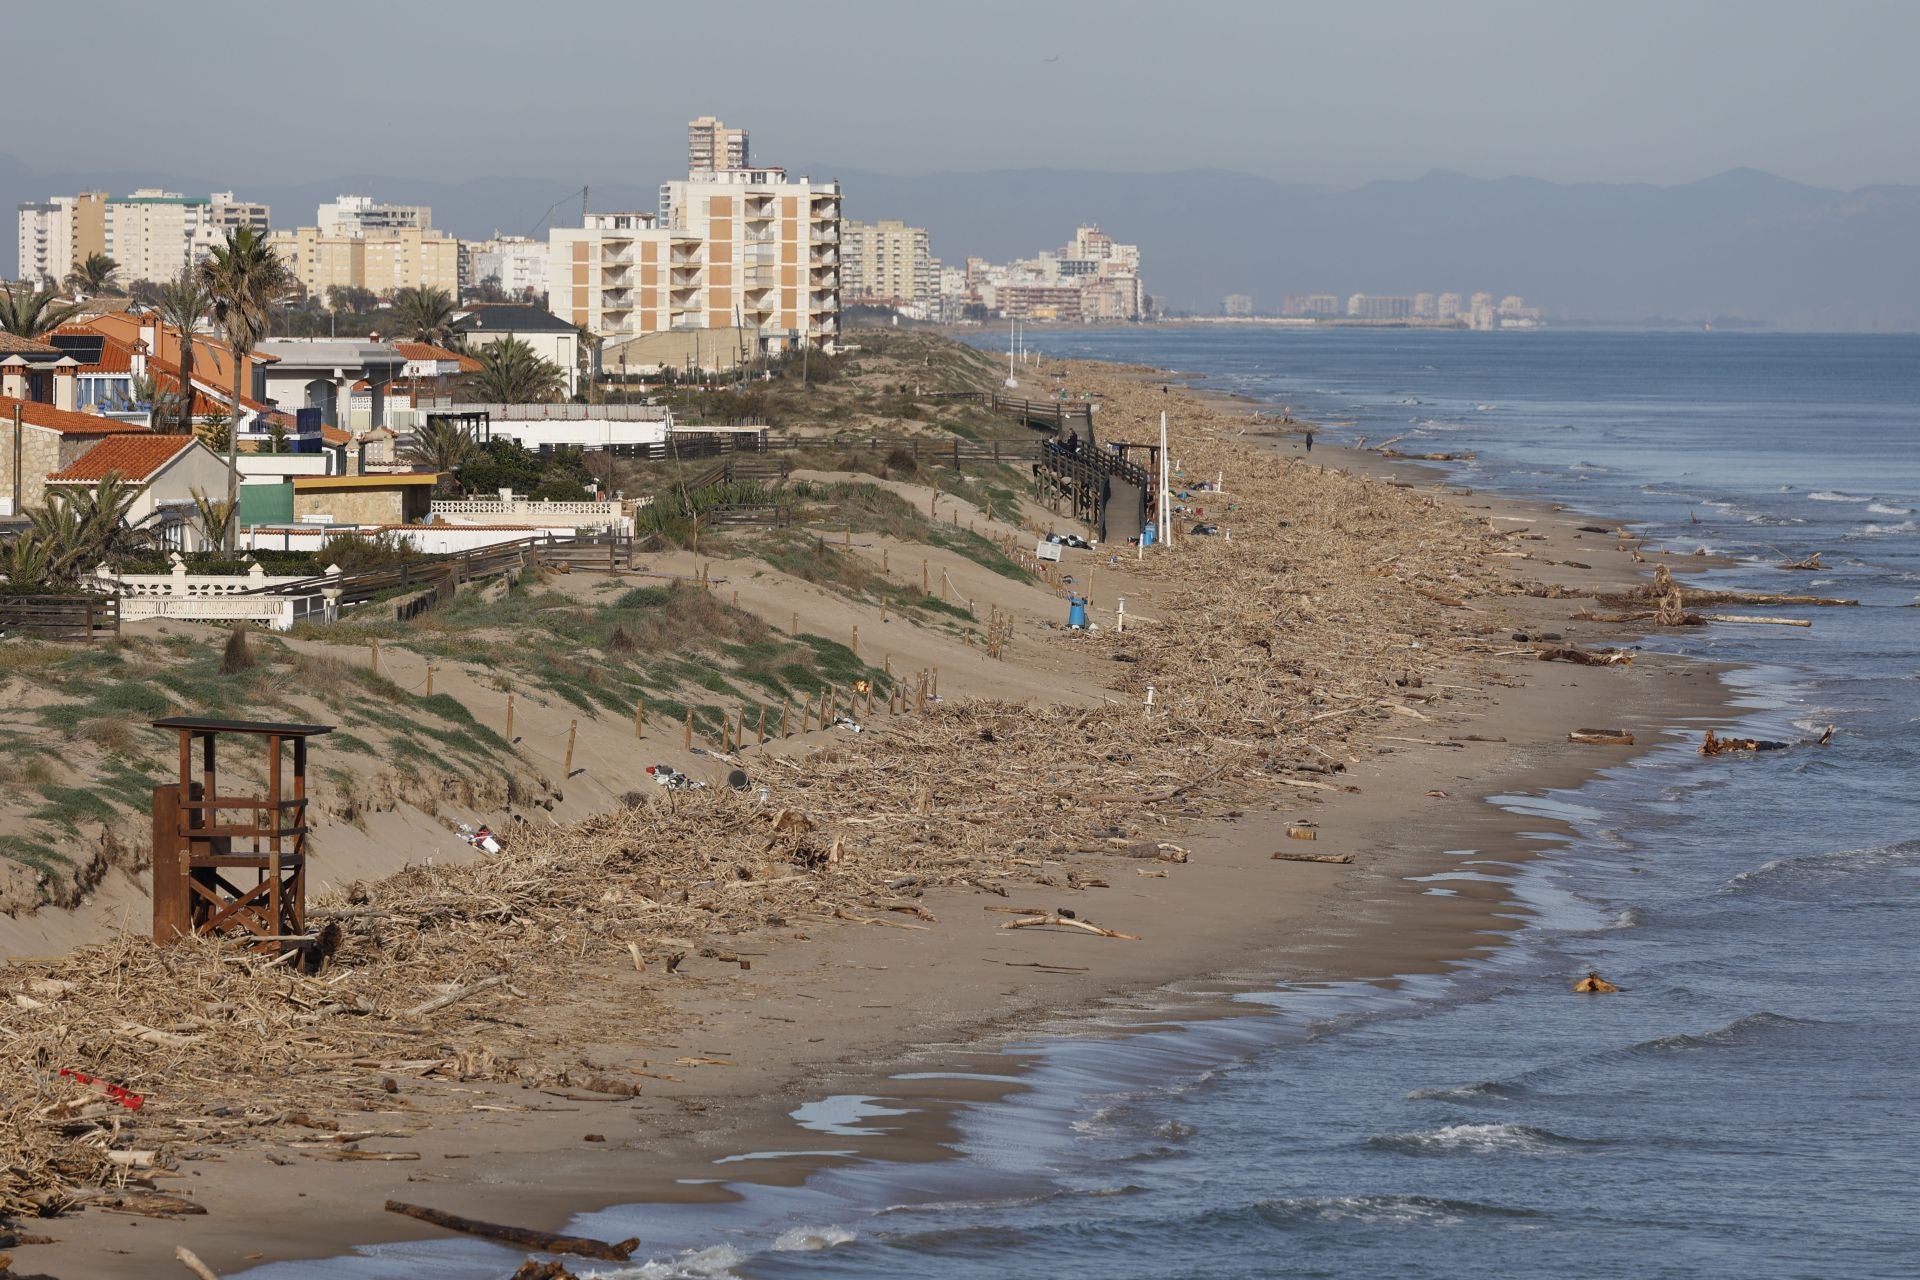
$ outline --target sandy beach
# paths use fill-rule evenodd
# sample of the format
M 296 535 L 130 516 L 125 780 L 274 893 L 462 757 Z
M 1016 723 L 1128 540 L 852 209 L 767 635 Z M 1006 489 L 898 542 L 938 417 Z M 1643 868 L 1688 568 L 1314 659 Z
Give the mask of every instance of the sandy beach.
M 1154 370 L 1058 365 L 1062 384 L 1101 398 L 1103 431 L 1135 437 L 1166 408 L 1190 484 L 1222 475 L 1225 537 L 1186 538 L 1143 559 L 1069 549 L 1059 568 L 1090 594 L 1097 635 L 1065 633 L 1054 588 L 1001 589 L 1021 636 L 1003 662 L 955 639 L 899 644 L 904 664 L 939 666 L 945 700 L 920 717 L 872 718 L 858 743 L 782 744 L 774 797 L 835 851 L 826 867 L 799 872 L 744 842 L 770 815 L 655 801 L 577 837 L 555 826 L 529 858 L 570 839 L 619 842 L 696 829 L 738 853 L 745 894 L 766 895 L 754 919 L 715 912 L 715 928 L 668 969 L 654 940 L 628 953 L 591 926 L 571 938 L 540 914 L 539 971 L 513 977 L 525 998 L 450 1009 L 409 1055 L 385 1044 L 296 1109 L 297 1078 L 264 1086 L 257 1115 L 168 1140 L 164 1190 L 204 1205 L 205 1214 L 160 1219 L 97 1209 L 29 1224 L 59 1243 L 16 1247 L 16 1267 L 76 1279 L 177 1271 L 173 1248 L 187 1245 L 218 1272 L 437 1232 L 381 1211 L 388 1198 L 546 1230 L 603 1205 L 720 1192 L 682 1185 L 731 1154 L 796 1152 L 746 1165 L 745 1179 L 794 1184 L 827 1159 L 941 1159 L 948 1115 L 983 1096 L 979 1082 L 889 1080 L 898 1071 L 979 1069 L 1010 1036 L 1099 1025 L 1100 1035 L 1170 1017 L 1248 1011 L 1225 998 L 1280 982 L 1435 973 L 1499 945 L 1517 910 L 1503 883 L 1482 882 L 1438 898 L 1410 879 L 1446 866 L 1448 850 L 1496 850 L 1522 861 L 1553 840 L 1549 823 L 1508 814 L 1485 797 L 1563 788 L 1679 732 L 1714 725 L 1724 706 L 1709 667 L 1647 655 L 1615 667 L 1541 661 L 1537 644 L 1632 645 L 1631 627 L 1568 620 L 1580 601 L 1514 587 L 1630 591 L 1662 561 L 1583 514 L 1444 489 L 1428 467 L 1318 446 L 1226 399 L 1162 388 Z M 904 1131 L 836 1141 L 855 1155 L 826 1157 L 788 1115 L 799 1102 L 835 1092 L 899 1099 L 918 1110 Z M 576 1061 L 568 1073 L 410 1072 L 398 1065 L 468 1041 Z M 801 604 L 738 567 L 739 606 L 782 621 Z M 1118 938 L 1064 926 L 1006 929 L 1029 906 L 1095 923 Z M 1571 745 L 1568 732 L 1595 725 L 1633 733 L 1633 747 Z M 622 891 L 669 903 L 659 865 L 642 863 Z M 612 780 L 568 803 L 605 808 L 622 789 Z M 810 626 L 841 628 L 847 611 L 822 598 Z M 1345 865 L 1276 860 L 1276 852 L 1352 857 Z M 1030 837 L 1018 858 L 1002 840 L 1017 822 Z M 1129 599 L 1126 637 L 1110 629 L 1119 595 Z M 1151 720 L 1142 697 L 1147 677 L 1159 683 Z M 677 914 L 662 937 L 691 929 Z

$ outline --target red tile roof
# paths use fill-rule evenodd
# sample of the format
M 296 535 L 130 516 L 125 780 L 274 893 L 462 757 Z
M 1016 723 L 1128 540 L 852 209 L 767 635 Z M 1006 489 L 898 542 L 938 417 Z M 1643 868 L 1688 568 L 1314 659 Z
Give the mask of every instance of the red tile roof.
M 176 457 L 195 444 L 195 437 L 182 435 L 159 435 L 145 433 L 122 435 L 108 438 L 95 445 L 68 467 L 47 477 L 47 483 L 93 483 L 112 474 L 130 483 L 145 483 Z
M 323 443 L 330 445 L 347 445 L 352 443 L 354 438 L 351 432 L 322 423 L 321 432 Z
M 58 356 L 59 352 L 52 346 L 6 332 L 0 331 L 0 355 L 12 354 L 46 356 Z
M 469 355 L 432 344 L 406 341 L 397 341 L 390 344 L 410 361 L 455 362 L 458 367 L 458 371 L 464 373 L 477 371 L 480 367 L 478 360 Z
M 61 410 L 47 404 L 0 396 L 0 420 L 11 422 L 16 405 L 20 408 L 23 422 L 27 425 L 74 435 L 146 434 L 149 430 L 145 424 L 122 422 L 96 415 Z

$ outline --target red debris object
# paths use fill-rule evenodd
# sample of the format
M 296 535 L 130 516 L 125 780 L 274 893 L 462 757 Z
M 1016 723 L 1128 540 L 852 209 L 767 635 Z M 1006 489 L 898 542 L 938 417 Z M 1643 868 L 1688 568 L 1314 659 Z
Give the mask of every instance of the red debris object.
M 144 1106 L 145 1098 L 122 1086 L 110 1083 L 72 1069 L 63 1068 L 58 1071 L 58 1076 L 72 1079 L 78 1083 L 98 1089 L 130 1111 L 140 1110 Z

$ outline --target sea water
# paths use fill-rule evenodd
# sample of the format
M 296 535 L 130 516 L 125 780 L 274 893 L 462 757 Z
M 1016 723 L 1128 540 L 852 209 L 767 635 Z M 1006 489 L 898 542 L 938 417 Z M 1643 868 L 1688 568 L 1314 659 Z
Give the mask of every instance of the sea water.
M 1545 496 L 1630 525 L 1656 544 L 1735 560 L 1700 577 L 1718 586 L 1856 597 L 1860 608 L 1776 611 L 1814 617 L 1814 628 L 1717 627 L 1660 634 L 1650 646 L 1727 663 L 1740 733 L 1798 741 L 1836 724 L 1832 744 L 1749 758 L 1700 758 L 1690 732 L 1567 793 L 1494 798 L 1510 808 L 1569 820 L 1574 834 L 1523 866 L 1501 848 L 1454 850 L 1433 891 L 1460 875 L 1507 878 L 1523 922 L 1508 947 L 1444 975 L 1363 974 L 1345 984 L 1275 987 L 1248 999 L 1250 1014 L 1112 1038 L 1055 1037 L 1011 1049 L 1030 1090 L 962 1114 L 956 1160 L 932 1164 L 856 1163 L 820 1172 L 800 1188 L 739 1187 L 732 1205 L 628 1206 L 581 1216 L 576 1230 L 649 1241 L 646 1261 L 604 1275 L 984 1279 L 996 1277 L 1896 1277 L 1920 1273 L 1920 609 L 1920 345 L 1920 338 L 1706 334 L 1318 332 L 1211 328 L 1029 334 L 1043 353 L 1171 365 L 1201 384 L 1251 395 L 1324 423 L 1322 441 L 1412 434 L 1401 449 L 1476 453 L 1444 473 L 1476 490 Z M 260 1268 L 256 1276 L 504 1276 L 516 1259 L 470 1242 L 386 1247 L 328 1264 Z M 815 1100 L 795 1115 L 824 1148 L 899 1121 L 878 1095 Z M 1619 997 L 1574 998 L 1569 982 L 1592 967 L 1623 986 Z M 1816 550 L 1825 567 L 1811 574 L 1772 567 Z

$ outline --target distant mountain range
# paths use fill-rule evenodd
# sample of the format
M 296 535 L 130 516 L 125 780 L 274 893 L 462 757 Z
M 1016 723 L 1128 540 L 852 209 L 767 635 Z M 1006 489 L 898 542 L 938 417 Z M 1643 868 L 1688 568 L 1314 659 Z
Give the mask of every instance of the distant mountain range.
M 1097 222 L 1118 239 L 1141 244 L 1147 288 L 1172 307 L 1214 314 L 1226 293 L 1251 293 L 1262 311 L 1277 311 L 1282 293 L 1519 293 L 1557 319 L 1609 321 L 1740 319 L 1810 329 L 1920 329 L 1920 186 L 1877 186 L 1845 191 L 1816 188 L 1745 168 L 1683 185 L 1554 183 L 1528 178 L 1480 179 L 1447 172 L 1344 189 L 1285 183 L 1230 171 L 1200 170 L 1148 175 L 1053 169 L 895 176 L 813 165 L 795 170 L 842 179 L 850 218 L 898 218 L 930 229 L 936 254 L 953 264 L 970 255 L 1005 261 L 1064 244 L 1081 222 Z M 579 196 L 563 183 L 528 178 L 488 178 L 453 184 L 366 174 L 287 185 L 137 173 L 43 174 L 0 154 L 0 207 L 93 187 L 121 193 L 146 185 L 201 194 L 213 187 L 270 203 L 282 226 L 311 221 L 316 204 L 347 192 L 433 205 L 436 224 L 462 237 L 528 233 L 578 219 Z M 595 184 L 590 199 L 595 209 L 651 209 L 657 202 L 657 183 Z M 16 274 L 14 236 L 0 237 L 0 267 Z

